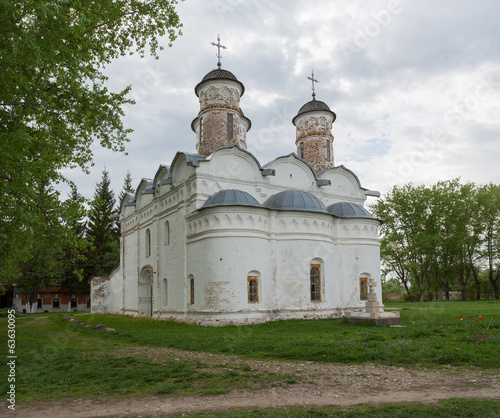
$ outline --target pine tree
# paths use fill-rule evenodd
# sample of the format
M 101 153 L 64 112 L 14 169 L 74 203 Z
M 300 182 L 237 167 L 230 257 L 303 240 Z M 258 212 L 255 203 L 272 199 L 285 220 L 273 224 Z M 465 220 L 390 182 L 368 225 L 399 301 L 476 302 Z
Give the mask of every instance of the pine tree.
M 119 195 L 118 202 L 120 207 L 123 201 L 123 200 L 128 193 L 134 193 L 134 189 L 132 185 L 132 177 L 130 171 L 131 170 L 127 170 L 127 173 L 124 179 L 124 183 L 123 188 Z
M 89 219 L 87 225 L 86 238 L 92 245 L 88 255 L 88 260 L 86 272 L 90 276 L 99 276 L 109 274 L 119 261 L 119 231 L 115 221 L 111 216 L 117 213 L 115 209 L 116 201 L 113 191 L 110 188 L 110 179 L 108 171 L 104 168 L 101 181 L 97 183 L 94 195 L 94 199 L 91 203 L 89 214 Z
M 85 253 L 88 251 L 89 243 L 84 239 L 86 234 L 86 223 L 84 217 L 85 212 L 82 212 L 81 216 L 72 222 L 71 227 L 75 234 L 80 240 L 80 246 L 76 248 L 67 248 L 62 261 L 63 269 L 60 281 L 73 293 L 90 293 L 90 288 L 89 278 L 84 274 L 84 270 L 86 259 Z M 85 200 L 74 186 L 68 198 L 75 204 L 82 206 Z

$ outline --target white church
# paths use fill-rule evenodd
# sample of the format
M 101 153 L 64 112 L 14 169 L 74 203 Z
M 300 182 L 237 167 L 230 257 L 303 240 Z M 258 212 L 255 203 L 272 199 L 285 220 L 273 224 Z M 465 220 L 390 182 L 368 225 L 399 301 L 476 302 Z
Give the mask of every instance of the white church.
M 296 126 L 295 152 L 279 157 L 263 165 L 247 150 L 246 135 L 252 124 L 240 108 L 240 99 L 245 91 L 244 85 L 231 72 L 221 68 L 219 59 L 218 67 L 207 74 L 194 88 L 201 109 L 191 125 L 196 135 L 196 154 L 178 152 L 170 165 L 161 165 L 153 178 L 143 178 L 135 193 L 125 197 L 121 205 L 119 220 L 121 227 L 121 254 L 119 266 L 107 277 L 94 278 L 91 285 L 92 311 L 96 313 L 113 313 L 210 325 L 243 324 L 290 318 L 316 318 L 345 316 L 346 312 L 359 310 L 366 305 L 368 280 L 374 280 L 377 297 L 381 302 L 379 223 L 363 206 L 367 196 L 381 196 L 378 192 L 364 189 L 355 174 L 345 167 L 334 165 L 332 127 L 337 115 L 323 102 L 315 99 L 313 73 L 313 99 L 301 107 L 291 122 Z

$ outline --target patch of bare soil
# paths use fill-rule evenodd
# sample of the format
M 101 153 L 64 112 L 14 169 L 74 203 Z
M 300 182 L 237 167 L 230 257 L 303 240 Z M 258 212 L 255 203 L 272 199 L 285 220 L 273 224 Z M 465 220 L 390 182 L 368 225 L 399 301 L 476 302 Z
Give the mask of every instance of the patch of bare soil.
M 275 373 L 279 375 L 296 375 L 296 383 L 251 390 L 234 390 L 227 394 L 215 396 L 191 396 L 167 395 L 120 399 L 109 398 L 97 399 L 72 399 L 56 401 L 47 401 L 18 406 L 12 416 L 35 417 L 119 417 L 150 416 L 239 409 L 300 407 L 336 405 L 341 406 L 350 406 L 362 403 L 377 404 L 391 402 L 433 402 L 454 397 L 500 399 L 500 381 L 498 373 L 461 367 L 419 368 L 404 368 L 369 364 L 355 365 L 342 365 L 307 362 L 267 361 L 240 359 L 234 356 L 186 351 L 168 348 L 148 347 L 133 347 L 114 352 L 118 356 L 140 356 L 156 361 L 172 360 L 201 362 L 207 370 L 214 371 L 232 369 L 239 370 L 243 367 L 248 371 L 248 366 L 256 373 Z

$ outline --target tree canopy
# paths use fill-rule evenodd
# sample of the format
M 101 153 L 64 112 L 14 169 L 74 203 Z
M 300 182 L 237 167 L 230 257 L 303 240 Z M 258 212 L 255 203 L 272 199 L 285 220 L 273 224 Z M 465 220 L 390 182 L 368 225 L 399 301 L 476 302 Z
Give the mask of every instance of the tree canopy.
M 24 0 L 3 2 L 0 11 L 0 72 L 3 78 L 0 93 L 0 251 L 0 282 L 15 281 L 18 276 L 20 263 L 30 260 L 33 243 L 43 234 L 52 236 L 52 244 L 61 248 L 76 242 L 71 226 L 81 215 L 81 207 L 69 199 L 63 202 L 54 185 L 65 180 L 61 170 L 79 167 L 87 173 L 92 163 L 92 144 L 97 143 L 104 147 L 117 151 L 123 151 L 130 130 L 123 125 L 123 105 L 134 102 L 126 97 L 131 87 L 125 87 L 121 92 L 110 92 L 107 87 L 103 67 L 118 57 L 134 53 L 144 56 L 149 45 L 149 51 L 155 58 L 160 47 L 159 39 L 166 36 L 170 46 L 180 32 L 181 23 L 175 10 L 176 0 Z
M 481 272 L 485 272 L 494 295 L 498 300 L 500 287 L 500 186 L 492 184 L 484 186 L 478 186 L 473 183 L 461 184 L 458 178 L 450 181 L 443 181 L 429 187 L 410 184 L 403 186 L 396 186 L 371 208 L 375 216 L 383 221 L 381 228 L 381 257 L 387 274 L 398 278 L 411 298 L 416 297 L 423 301 L 426 292 L 439 292 L 441 300 L 453 289 L 462 290 L 462 299 L 466 299 L 469 286 L 473 285 L 476 290 L 476 298 L 480 297 L 482 287 L 480 282 Z

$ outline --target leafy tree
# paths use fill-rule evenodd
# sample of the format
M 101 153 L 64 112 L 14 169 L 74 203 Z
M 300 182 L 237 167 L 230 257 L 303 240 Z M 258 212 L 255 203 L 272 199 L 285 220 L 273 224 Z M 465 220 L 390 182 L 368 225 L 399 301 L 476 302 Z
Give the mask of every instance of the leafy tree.
M 483 255 L 487 262 L 488 278 L 493 289 L 495 299 L 500 299 L 500 185 L 489 184 L 480 188 L 479 195 L 479 199 L 481 210 L 481 220 L 483 221 L 484 235 L 484 250 Z
M 411 300 L 413 294 L 418 294 L 420 300 L 424 300 L 424 291 L 435 291 L 439 292 L 440 300 L 449 299 L 449 292 L 453 289 L 461 289 L 463 301 L 467 299 L 469 285 L 473 284 L 478 300 L 484 285 L 481 281 L 481 265 L 486 260 L 489 282 L 497 299 L 500 283 L 500 186 L 492 185 L 478 187 L 473 183 L 460 184 L 459 179 L 439 182 L 429 187 L 408 185 L 401 187 L 396 186 L 381 200 L 372 207 L 373 213 L 385 223 L 381 227 L 381 257 L 385 267 L 385 274 L 390 276 L 395 274 L 404 286 Z
M 381 256 L 383 263 L 393 271 L 401 282 L 409 296 L 409 300 L 413 300 L 413 294 L 416 288 L 418 299 L 423 300 L 428 283 L 435 238 L 434 234 L 426 234 L 426 226 L 430 223 L 429 218 L 432 214 L 428 207 L 429 197 L 429 191 L 422 186 L 416 187 L 410 184 L 402 187 L 396 186 L 386 195 L 384 199 L 380 200 L 371 208 L 376 216 L 383 221 L 381 228 Z
M 101 182 L 97 183 L 96 188 L 89 212 L 89 219 L 87 225 L 86 238 L 92 244 L 87 257 L 87 276 L 99 276 L 109 274 L 119 261 L 119 231 L 113 216 L 117 213 L 115 209 L 116 201 L 114 194 L 110 187 L 110 182 L 109 173 L 103 169 Z
M 123 104 L 134 102 L 126 97 L 130 86 L 117 93 L 108 90 L 102 68 L 114 59 L 136 51 L 143 57 L 148 45 L 152 55 L 158 58 L 159 38 L 167 34 L 170 44 L 175 39 L 181 26 L 175 8 L 176 0 L 86 0 L 80 1 L 58 0 L 17 0 L 3 2 L 0 11 L 0 73 L 3 77 L 0 98 L 0 282 L 12 282 L 18 279 L 20 263 L 28 261 L 32 256 L 36 239 L 48 226 L 58 224 L 69 228 L 54 227 L 51 232 L 52 246 L 59 249 L 78 241 L 69 226 L 79 208 L 69 204 L 62 204 L 59 194 L 52 192 L 39 199 L 38 186 L 42 178 L 48 188 L 64 180 L 62 170 L 79 167 L 87 173 L 92 163 L 92 145 L 95 140 L 102 146 L 117 151 L 123 151 L 130 130 L 122 126 Z
M 132 181 L 132 177 L 130 171 L 131 170 L 127 170 L 126 177 L 125 175 L 123 188 L 120 192 L 118 200 L 118 205 L 121 206 L 121 204 L 127 193 L 134 193 L 135 189 L 133 188 Z
M 28 302 L 27 312 L 31 311 L 37 300 L 37 296 L 40 289 L 54 284 L 59 281 L 63 270 L 63 253 L 57 244 L 68 231 L 73 231 L 71 224 L 76 224 L 76 220 L 84 214 L 84 210 L 76 205 L 72 198 L 60 203 L 60 210 L 49 212 L 34 212 L 41 217 L 35 224 L 44 228 L 31 229 L 24 231 L 23 238 L 32 240 L 23 244 L 30 249 L 30 258 L 23 262 L 19 263 L 15 278 L 16 285 L 21 288 Z M 43 207 L 45 199 L 51 199 L 59 194 L 46 182 L 39 182 L 36 186 L 36 201 Z M 72 233 L 66 236 L 79 245 L 83 245 L 84 241 Z M 64 220 L 58 217 L 59 213 L 64 213 Z
M 89 281 L 84 276 L 84 270 L 86 259 L 85 254 L 88 252 L 89 244 L 85 239 L 86 231 L 86 222 L 83 215 L 72 223 L 71 228 L 79 239 L 80 244 L 78 247 L 72 246 L 65 249 L 62 259 L 62 269 L 60 281 L 64 287 L 73 293 L 89 293 L 90 289 Z M 77 190 L 75 186 L 71 192 L 69 198 L 77 205 L 84 205 L 85 199 Z

